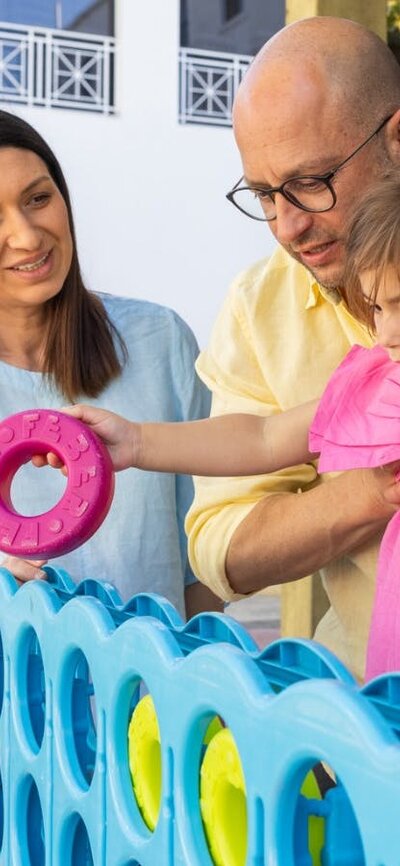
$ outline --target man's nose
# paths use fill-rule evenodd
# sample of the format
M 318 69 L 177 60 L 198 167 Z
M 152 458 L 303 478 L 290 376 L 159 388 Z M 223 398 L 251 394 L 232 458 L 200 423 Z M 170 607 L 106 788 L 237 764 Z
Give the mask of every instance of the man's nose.
M 10 248 L 23 250 L 34 251 L 40 246 L 41 240 L 41 231 L 34 223 L 29 215 L 18 209 L 17 209 L 4 218 L 0 230 L 0 234 Z
M 284 246 L 292 243 L 302 236 L 305 232 L 311 228 L 315 215 L 311 213 L 304 211 L 290 202 L 278 192 L 275 199 L 276 215 L 276 220 L 270 225 L 277 240 Z

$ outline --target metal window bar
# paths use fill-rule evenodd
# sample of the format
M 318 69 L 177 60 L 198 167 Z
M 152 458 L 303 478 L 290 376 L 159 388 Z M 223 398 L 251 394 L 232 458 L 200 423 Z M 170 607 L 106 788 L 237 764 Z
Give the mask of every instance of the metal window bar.
M 48 28 L 21 26 L 0 22 L 0 101 L 50 107 L 68 108 L 112 114 L 115 110 L 114 79 L 116 40 L 110 37 L 56 30 Z
M 232 107 L 235 95 L 240 83 L 252 60 L 252 56 L 235 54 L 223 52 L 211 52 L 198 49 L 181 48 L 179 55 L 179 80 L 180 84 L 179 103 L 179 122 L 183 124 L 196 123 L 230 126 L 232 122 Z
M 10 94 L 15 94 L 18 101 L 26 97 L 27 93 L 27 43 L 21 40 L 21 42 L 16 42 L 10 38 L 6 38 L 0 42 L 0 97 L 7 99 Z

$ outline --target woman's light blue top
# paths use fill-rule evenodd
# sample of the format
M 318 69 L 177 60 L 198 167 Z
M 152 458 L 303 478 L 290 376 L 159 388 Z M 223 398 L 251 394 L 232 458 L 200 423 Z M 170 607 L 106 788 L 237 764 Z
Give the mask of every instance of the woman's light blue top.
M 187 562 L 184 518 L 193 496 L 192 478 L 130 469 L 116 474 L 115 496 L 109 514 L 95 535 L 77 550 L 52 560 L 50 564 L 67 570 L 76 582 L 84 578 L 96 578 L 113 583 L 125 601 L 137 592 L 150 591 L 164 595 L 183 613 L 184 609 L 183 594 L 184 586 L 196 580 Z M 145 301 L 100 294 L 110 318 L 127 344 L 129 358 L 121 376 L 107 387 L 97 399 L 82 397 L 81 401 L 105 408 L 136 421 L 178 421 L 208 416 L 209 396 L 193 369 L 199 349 L 191 330 L 172 310 Z M 0 418 L 31 408 L 59 408 L 66 404 L 65 398 L 47 382 L 42 374 L 11 366 L 0 361 Z M 10 492 L 14 506 L 22 514 L 36 514 L 47 510 L 59 500 L 66 483 L 61 473 L 48 467 L 40 470 L 27 463 L 17 472 Z

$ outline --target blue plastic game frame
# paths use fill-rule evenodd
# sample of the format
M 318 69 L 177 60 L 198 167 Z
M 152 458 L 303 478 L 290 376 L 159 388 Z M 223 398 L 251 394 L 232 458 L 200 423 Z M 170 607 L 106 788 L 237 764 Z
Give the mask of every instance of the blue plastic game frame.
M 345 668 L 330 652 L 310 641 L 281 640 L 260 651 L 245 629 L 225 615 L 200 614 L 185 625 L 171 604 L 155 596 L 137 595 L 125 606 L 112 588 L 87 580 L 76 587 L 66 573 L 47 567 L 48 582 L 30 582 L 20 587 L 5 568 L 0 569 L 0 627 L 1 649 L 0 692 L 0 865 L 8 866 L 212 866 L 199 806 L 199 773 L 206 730 L 212 718 L 219 713 L 235 738 L 246 782 L 248 829 L 247 866 L 312 866 L 305 833 L 308 812 L 325 817 L 325 842 L 320 866 L 400 866 L 400 674 L 381 677 L 361 690 Z M 135 800 L 128 765 L 127 727 L 143 681 L 153 698 L 161 731 L 162 797 L 159 820 L 153 833 L 147 828 Z M 334 769 L 340 782 L 322 800 L 309 803 L 298 792 L 309 769 L 322 760 Z

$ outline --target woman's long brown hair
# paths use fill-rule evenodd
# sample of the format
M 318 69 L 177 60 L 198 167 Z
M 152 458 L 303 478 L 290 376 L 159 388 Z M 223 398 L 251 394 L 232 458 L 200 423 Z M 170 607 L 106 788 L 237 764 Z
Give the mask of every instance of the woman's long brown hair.
M 73 254 L 70 268 L 64 283 L 57 295 L 46 303 L 47 324 L 43 366 L 45 374 L 59 389 L 67 399 L 72 402 L 83 396 L 97 397 L 110 382 L 119 376 L 128 355 L 126 346 L 119 332 L 110 320 L 100 299 L 85 287 L 80 271 L 71 203 L 68 188 L 60 165 L 51 149 L 37 131 L 22 119 L 8 112 L 0 111 L 0 147 L 16 147 L 34 152 L 46 165 L 65 202 L 73 244 Z

